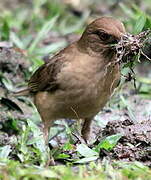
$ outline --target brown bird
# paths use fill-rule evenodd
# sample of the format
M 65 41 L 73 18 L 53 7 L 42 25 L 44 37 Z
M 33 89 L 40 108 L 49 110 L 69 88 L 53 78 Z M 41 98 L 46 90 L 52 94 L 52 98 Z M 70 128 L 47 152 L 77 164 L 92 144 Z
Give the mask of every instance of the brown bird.
M 102 109 L 117 86 L 120 79 L 120 69 L 118 64 L 114 63 L 116 60 L 116 52 L 112 45 L 118 42 L 125 33 L 124 25 L 118 20 L 111 17 L 102 17 L 89 24 L 79 40 L 73 43 L 61 51 L 52 58 L 49 61 L 38 68 L 29 81 L 27 89 L 20 92 L 19 95 L 32 94 L 34 98 L 34 102 L 40 115 L 44 125 L 44 134 L 45 140 L 48 144 L 48 133 L 50 128 L 55 120 L 64 118 L 77 119 L 83 119 L 83 124 L 81 133 L 84 139 L 87 141 L 89 136 L 91 123 L 94 116 Z

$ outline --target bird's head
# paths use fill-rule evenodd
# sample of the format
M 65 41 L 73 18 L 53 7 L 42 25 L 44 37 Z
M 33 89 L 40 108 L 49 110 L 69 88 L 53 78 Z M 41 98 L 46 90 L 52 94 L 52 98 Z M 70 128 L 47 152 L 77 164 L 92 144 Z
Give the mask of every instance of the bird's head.
M 97 54 L 98 53 L 104 52 L 106 50 L 112 50 L 113 46 L 111 45 L 115 44 L 119 43 L 118 42 L 121 38 L 126 32 L 123 23 L 118 20 L 111 17 L 102 17 L 98 19 L 97 19 L 87 26 L 87 27 L 83 33 L 78 43 L 79 43 L 80 48 L 85 51 L 92 52 L 93 54 L 93 52 Z

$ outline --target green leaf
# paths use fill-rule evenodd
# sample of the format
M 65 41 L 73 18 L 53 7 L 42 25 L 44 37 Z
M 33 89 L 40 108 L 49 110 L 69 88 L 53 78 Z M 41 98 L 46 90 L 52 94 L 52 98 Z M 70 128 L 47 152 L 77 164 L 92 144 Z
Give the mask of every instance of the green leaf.
M 127 67 L 132 68 L 134 66 L 134 62 L 132 61 L 133 62 L 129 62 L 125 64 L 124 64 L 122 68 L 129 68 Z
M 34 63 L 33 64 L 29 69 L 30 72 L 33 72 L 34 71 L 40 66 L 44 63 L 43 60 L 37 57 L 30 57 L 30 61 Z
M 9 40 L 10 30 L 8 22 L 5 20 L 4 20 L 1 30 L 2 31 L 1 34 L 2 32 L 1 37 L 2 41 L 8 41 Z
M 115 134 L 117 135 L 112 135 L 107 137 L 103 140 L 96 146 L 95 151 L 98 152 L 101 150 L 99 149 L 104 149 L 109 151 L 113 149 L 116 145 L 119 140 L 122 136 L 122 134 Z
M 11 146 L 9 145 L 7 145 L 3 147 L 0 147 L 0 159 L 7 158 L 9 154 L 11 151 Z
M 37 45 L 47 34 L 52 28 L 56 22 L 58 17 L 59 16 L 56 16 L 54 17 L 50 20 L 46 22 L 42 28 L 37 35 L 37 36 L 33 42 L 31 44 L 29 48 L 29 52 L 32 53 L 35 49 Z
M 119 5 L 123 12 L 129 17 L 133 18 L 135 14 L 134 14 L 133 10 L 126 5 L 124 4 L 126 3 L 121 3 L 123 2 L 119 3 Z
M 75 24 L 70 25 L 70 27 L 67 23 L 69 22 L 70 15 L 68 18 L 68 16 L 65 18 L 64 19 L 60 24 L 59 27 L 60 30 L 63 35 L 72 33 L 79 30 L 83 26 L 90 14 L 90 11 L 86 11 L 82 14 L 84 15 L 78 20 L 80 21 L 76 21 Z
M 91 149 L 87 146 L 85 144 L 81 144 L 77 146 L 77 150 L 82 156 L 86 157 L 99 156 L 99 154 L 95 151 Z
M 63 42 L 57 42 L 41 48 L 36 48 L 34 52 L 34 54 L 42 56 L 45 55 L 56 52 L 60 49 L 65 47 L 67 45 L 66 41 L 61 41 Z
M 70 158 L 70 155 L 64 153 L 60 153 L 57 157 L 57 159 L 65 159 Z
M 62 148 L 64 151 L 73 150 L 74 148 L 74 146 L 69 142 L 68 142 L 64 144 Z
M 135 24 L 133 32 L 136 34 L 140 33 L 143 29 L 145 25 L 146 21 L 146 15 L 145 14 L 141 14 L 136 22 L 136 24 Z
M 36 148 L 39 150 L 40 154 L 40 155 L 42 162 L 42 163 L 46 164 L 45 163 L 48 159 L 49 154 L 49 150 L 45 143 L 44 139 L 43 134 L 38 126 L 29 119 L 27 119 L 27 121 L 28 125 L 31 130 L 33 134 L 33 141 L 30 141 L 26 144 L 35 143 Z
M 21 49 L 25 49 L 25 46 L 24 45 L 15 32 L 11 32 L 10 34 L 10 38 L 13 43 L 19 48 Z
M 145 27 L 144 28 L 146 29 L 151 28 L 151 17 L 149 15 L 146 20 Z
M 38 126 L 29 119 L 27 119 L 28 126 L 29 126 L 33 134 L 33 141 L 28 142 L 28 143 L 32 143 L 33 142 L 34 143 L 35 142 L 37 147 L 40 151 L 41 152 L 45 152 L 46 148 L 45 150 L 45 143 L 43 138 L 43 134 Z
M 140 76 L 141 77 L 136 77 L 136 80 L 142 83 L 151 85 L 151 79 L 146 77 L 142 77 Z
M 133 111 L 131 107 L 131 104 L 127 101 L 123 95 L 120 95 L 120 98 L 125 107 L 127 108 L 129 117 L 135 122 L 137 122 L 136 118 L 135 117 L 135 113 L 134 115 Z
M 11 79 L 10 81 L 7 77 L 2 77 L 2 82 L 7 89 L 7 90 L 11 91 L 15 90 L 14 89 Z
M 75 162 L 76 163 L 82 163 L 80 164 L 84 163 L 87 163 L 91 161 L 94 161 L 98 159 L 98 156 L 91 156 L 93 157 L 89 157 L 83 158 Z

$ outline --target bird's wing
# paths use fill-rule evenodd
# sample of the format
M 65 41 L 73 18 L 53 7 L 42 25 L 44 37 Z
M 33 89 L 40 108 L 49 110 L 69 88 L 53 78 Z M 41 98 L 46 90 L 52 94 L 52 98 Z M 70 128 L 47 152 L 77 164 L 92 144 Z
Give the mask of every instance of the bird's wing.
M 49 60 L 49 62 L 44 64 L 35 71 L 35 72 L 30 79 L 28 84 L 28 88 L 30 92 L 35 93 L 39 91 L 53 91 L 57 89 L 58 87 L 58 85 L 56 81 L 56 77 L 62 66 L 64 61 L 65 61 L 64 54 L 65 53 L 59 53 Z

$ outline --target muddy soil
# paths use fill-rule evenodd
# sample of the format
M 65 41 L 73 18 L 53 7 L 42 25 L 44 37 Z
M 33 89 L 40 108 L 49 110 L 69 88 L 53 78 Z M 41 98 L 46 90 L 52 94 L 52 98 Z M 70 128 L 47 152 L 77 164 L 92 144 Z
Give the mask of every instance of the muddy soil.
M 102 158 L 108 155 L 110 159 L 113 159 L 127 161 L 139 161 L 151 167 L 151 121 L 146 121 L 139 123 L 135 123 L 128 119 L 123 120 L 125 121 L 118 121 L 120 120 L 108 122 L 106 126 L 101 132 L 101 139 L 110 135 L 116 134 L 118 133 L 122 134 L 122 138 L 121 138 L 116 146 L 111 152 L 107 152 L 101 149 L 100 156 Z

